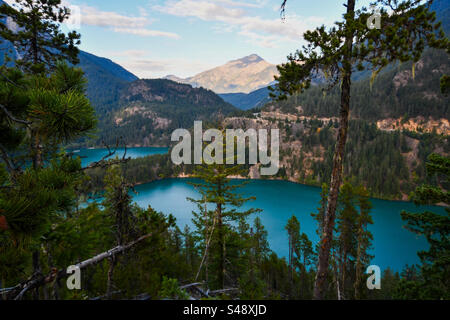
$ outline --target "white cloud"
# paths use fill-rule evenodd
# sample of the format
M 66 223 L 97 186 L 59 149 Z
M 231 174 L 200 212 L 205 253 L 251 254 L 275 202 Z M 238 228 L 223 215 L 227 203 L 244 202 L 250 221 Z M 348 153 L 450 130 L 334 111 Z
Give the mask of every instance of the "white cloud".
M 146 55 L 147 55 L 147 51 L 143 50 L 126 50 L 124 51 L 111 51 L 106 53 L 110 56 L 123 57 L 142 57 Z
M 97 26 L 106 27 L 118 27 L 137 28 L 141 28 L 145 26 L 150 23 L 146 17 L 142 16 L 134 17 L 130 16 L 126 16 L 115 12 L 109 11 L 101 11 L 94 7 L 88 6 L 81 6 L 81 21 L 83 25 Z
M 260 0 L 244 2 L 243 1 L 223 0 L 216 0 L 216 2 L 228 5 L 234 6 L 241 7 L 260 8 L 264 6 L 267 2 L 267 0 Z
M 136 75 L 141 78 L 159 78 L 171 74 L 175 74 L 180 77 L 187 77 L 212 68 L 216 66 L 213 61 L 206 61 L 198 59 L 176 58 L 159 59 L 151 56 L 151 52 L 147 50 L 135 49 L 129 49 L 131 50 L 113 51 L 106 51 L 102 52 L 103 56 L 111 57 L 113 61 L 119 64 Z
M 78 6 L 81 14 L 80 21 L 82 26 L 95 26 L 108 28 L 116 32 L 130 34 L 147 37 L 165 37 L 175 39 L 181 38 L 177 33 L 148 29 L 148 27 L 154 20 L 148 18 L 147 10 L 139 6 L 139 16 L 130 16 L 111 11 L 103 11 L 91 6 L 85 5 Z M 71 3 L 67 0 L 62 0 L 63 5 L 70 7 Z
M 205 1 L 185 0 L 173 1 L 175 0 L 169 0 L 164 6 L 158 5 L 154 6 L 153 8 L 159 11 L 172 15 L 183 17 L 196 17 L 208 21 L 220 21 L 225 22 L 231 19 L 235 19 L 243 16 L 244 12 L 242 9 L 232 8 L 222 6 L 215 3 Z
M 113 30 L 116 32 L 130 34 L 147 37 L 145 36 L 156 37 L 164 37 L 176 39 L 179 39 L 180 37 L 179 35 L 174 33 L 161 31 L 145 29 L 146 28 L 122 28 L 118 27 L 120 28 L 114 28 Z
M 169 74 L 175 74 L 181 77 L 187 77 L 212 68 L 216 66 L 216 65 L 202 61 L 183 59 L 154 59 L 142 57 L 134 59 L 130 57 L 130 58 L 117 59 L 117 62 L 125 68 L 136 75 L 141 78 L 158 78 L 163 77 Z
M 147 10 L 143 7 L 138 7 L 139 12 L 141 16 L 146 17 L 148 16 L 148 14 Z
M 313 17 L 304 18 L 294 15 L 287 15 L 283 22 L 279 17 L 272 19 L 263 18 L 259 16 L 250 16 L 242 7 L 250 5 L 262 6 L 266 1 L 260 2 L 245 3 L 232 0 L 219 0 L 213 3 L 203 0 L 169 0 L 163 5 L 156 5 L 152 8 L 167 14 L 181 17 L 196 18 L 205 21 L 217 22 L 223 25 L 229 26 L 224 30 L 232 30 L 235 26 L 239 35 L 246 37 L 250 41 L 258 44 L 264 47 L 275 47 L 279 41 L 299 41 L 305 31 L 325 22 L 323 18 Z

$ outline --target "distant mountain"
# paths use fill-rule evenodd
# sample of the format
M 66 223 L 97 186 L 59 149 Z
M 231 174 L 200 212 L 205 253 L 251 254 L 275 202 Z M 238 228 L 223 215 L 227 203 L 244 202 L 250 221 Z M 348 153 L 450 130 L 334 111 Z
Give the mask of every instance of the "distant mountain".
M 178 82 L 190 84 L 195 87 L 203 87 L 211 90 L 217 93 L 247 93 L 267 86 L 274 81 L 274 77 L 277 73 L 276 66 L 269 63 L 256 54 L 252 54 L 243 58 L 231 61 L 221 66 L 205 71 L 194 76 L 184 79 L 171 75 L 164 78 Z
M 235 107 L 226 102 L 212 91 L 202 88 L 194 88 L 190 85 L 178 83 L 167 79 L 153 79 L 149 80 L 137 80 L 123 86 L 116 96 L 118 99 L 112 104 L 113 108 L 107 113 L 99 115 L 99 122 L 100 135 L 98 145 L 103 140 L 112 145 L 119 136 L 124 138 L 128 144 L 137 146 L 164 145 L 170 145 L 170 135 L 176 128 L 191 128 L 195 120 L 201 120 L 207 122 L 214 122 L 222 116 L 226 116 L 239 111 Z
M 139 79 L 134 75 L 119 65 L 106 58 L 99 57 L 81 50 L 78 56 L 80 61 L 76 66 L 83 70 L 87 80 L 86 93 L 92 104 L 95 108 L 98 114 L 107 113 L 109 110 L 114 108 L 113 104 L 119 99 L 118 92 L 128 83 Z M 13 45 L 8 41 L 2 41 L 0 44 L 0 65 L 4 64 L 5 54 L 14 60 L 16 57 L 16 51 Z
M 131 73 L 119 65 L 106 58 L 99 57 L 83 51 L 80 51 L 79 57 L 80 63 L 76 66 L 81 68 L 84 72 L 88 82 L 87 87 L 87 95 L 94 107 L 96 108 L 97 114 L 100 114 L 108 112 L 115 107 L 113 105 L 119 98 L 119 91 L 128 83 L 138 79 L 135 75 Z
M 91 71 L 87 69 L 91 64 L 95 64 L 99 70 L 100 69 L 106 72 L 115 77 L 125 81 L 133 81 L 139 78 L 121 66 L 106 58 L 99 57 L 95 55 L 88 53 L 84 51 L 80 51 L 79 57 L 80 61 L 79 66 L 86 69 L 85 73 Z
M 270 101 L 268 86 L 260 89 L 253 91 L 249 93 L 230 93 L 218 94 L 222 99 L 238 108 L 243 110 L 247 110 L 258 107 L 262 107 L 265 104 Z
M 442 26 L 447 35 L 447 37 L 450 30 L 450 1 L 448 0 L 435 0 L 432 5 L 431 9 L 436 12 L 436 18 L 438 21 L 442 21 Z
M 5 62 L 5 57 L 6 55 L 15 60 L 17 53 L 14 47 L 11 42 L 7 41 L 4 41 L 4 40 L 0 38 L 0 65 L 3 65 Z M 11 29 L 16 28 L 14 24 L 12 24 L 10 19 L 6 18 L 2 18 L 0 21 L 2 23 Z M 1 0 L 0 1 L 0 6 L 1 6 L 6 3 L 5 2 Z

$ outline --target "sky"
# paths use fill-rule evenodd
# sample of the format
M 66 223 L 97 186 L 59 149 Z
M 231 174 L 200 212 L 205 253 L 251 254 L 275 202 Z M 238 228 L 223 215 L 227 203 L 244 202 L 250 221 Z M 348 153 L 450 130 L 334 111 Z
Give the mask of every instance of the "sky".
M 282 21 L 279 10 L 282 0 L 97 0 L 63 0 L 64 5 L 71 7 L 74 13 L 81 13 L 73 16 L 72 24 L 62 26 L 63 31 L 75 30 L 81 34 L 81 49 L 98 56 L 109 58 L 141 78 L 156 78 L 171 74 L 181 77 L 187 77 L 223 64 L 231 60 L 238 59 L 251 54 L 257 54 L 270 63 L 278 64 L 286 61 L 286 56 L 303 45 L 302 34 L 307 30 L 323 24 L 330 26 L 335 20 L 340 20 L 345 9 L 342 0 L 289 0 L 286 9 L 286 19 Z M 369 1 L 359 0 L 357 5 L 365 5 Z

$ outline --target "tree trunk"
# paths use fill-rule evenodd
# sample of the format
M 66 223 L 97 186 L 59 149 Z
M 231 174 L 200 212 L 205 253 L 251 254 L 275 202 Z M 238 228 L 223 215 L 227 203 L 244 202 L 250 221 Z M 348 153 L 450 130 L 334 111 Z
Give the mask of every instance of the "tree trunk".
M 341 293 L 342 300 L 345 300 L 345 291 L 346 285 L 345 287 L 346 281 L 346 271 L 348 259 L 347 257 L 348 257 L 347 251 L 345 251 L 343 259 L 342 268 L 341 270 L 342 274 L 342 278 Z
M 341 89 L 340 120 L 338 135 L 333 159 L 333 163 L 327 209 L 325 213 L 324 222 L 324 226 L 319 248 L 319 258 L 314 290 L 314 299 L 323 299 L 327 284 L 327 277 L 329 265 L 329 257 L 333 236 L 333 232 L 335 221 L 335 215 L 337 204 L 339 189 L 342 182 L 342 175 L 343 161 L 348 128 L 350 101 L 351 73 L 352 74 L 351 56 L 353 44 L 353 31 L 349 26 L 354 17 L 355 0 L 347 0 L 347 12 L 346 23 L 347 33 L 345 43 L 345 48 L 343 63 L 343 73 Z
M 29 291 L 51 282 L 56 279 L 59 280 L 64 278 L 68 276 L 65 268 L 52 272 L 46 276 L 42 275 L 35 275 L 30 279 L 24 282 L 17 285 L 10 290 L 6 291 L 7 299 L 21 300 L 25 294 Z M 74 265 L 80 269 L 83 269 L 93 264 L 98 263 L 103 260 L 122 253 L 131 248 L 140 242 L 152 236 L 152 234 L 148 234 L 143 236 L 126 245 L 114 247 L 114 248 Z
M 334 284 L 335 284 L 337 297 L 338 300 L 341 300 L 340 285 L 339 281 L 338 268 L 338 262 L 334 251 L 333 249 L 331 254 L 332 256 L 332 266 L 331 266 Z
M 363 239 L 362 235 L 364 231 L 365 227 L 362 223 L 359 223 L 358 236 L 358 243 L 356 261 L 356 278 L 354 286 L 355 292 L 355 299 L 360 300 L 361 296 L 360 288 L 362 280 L 362 243 Z M 361 222 L 361 218 L 360 216 L 360 220 Z
M 356 267 L 356 271 L 355 290 L 355 299 L 359 300 L 361 298 L 360 289 L 362 277 L 362 264 L 360 260 L 361 258 L 361 248 L 358 244 L 357 256 Z
M 30 149 L 31 149 L 33 169 L 37 170 L 38 169 L 42 167 L 42 152 L 40 144 L 39 133 L 38 134 L 34 129 L 30 130 L 30 142 L 31 140 Z
M 218 283 L 221 288 L 224 288 L 224 284 L 225 264 L 225 252 L 224 233 L 223 226 L 222 211 L 221 204 L 217 204 L 218 224 L 219 247 L 220 252 L 219 257 L 218 279 Z
M 116 262 L 116 257 L 114 256 L 113 255 L 110 259 L 110 264 L 108 272 L 106 295 L 107 299 L 111 299 L 111 297 L 113 290 L 113 275 Z
M 37 250 L 36 250 L 32 252 L 32 259 L 33 273 L 36 275 L 41 274 L 40 261 L 40 252 L 38 248 Z M 35 288 L 35 289 L 33 292 L 33 299 L 35 300 L 39 300 L 39 288 Z

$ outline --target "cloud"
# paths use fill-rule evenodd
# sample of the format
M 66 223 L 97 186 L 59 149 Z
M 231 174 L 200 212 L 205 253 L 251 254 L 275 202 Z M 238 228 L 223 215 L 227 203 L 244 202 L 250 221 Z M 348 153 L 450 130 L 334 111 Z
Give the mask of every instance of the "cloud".
M 187 77 L 212 68 L 216 66 L 204 61 L 199 61 L 183 59 L 154 59 L 142 57 L 130 57 L 118 58 L 117 61 L 125 68 L 136 75 L 141 78 L 158 78 L 163 77 L 169 74 L 176 74 L 181 77 Z
M 140 59 L 138 60 L 134 60 L 126 62 L 124 64 L 127 68 L 133 72 L 137 72 L 141 78 L 146 77 L 145 75 L 152 77 L 155 73 L 159 73 L 161 71 L 167 71 L 171 69 L 169 67 L 165 62 L 161 61 L 156 61 L 144 59 Z
M 146 55 L 147 55 L 147 51 L 143 50 L 126 50 L 124 51 L 112 51 L 108 52 L 108 55 L 119 57 L 134 57 L 134 58 L 138 57 L 142 57 Z
M 83 25 L 97 26 L 104 27 L 118 27 L 137 28 L 141 28 L 145 26 L 151 22 L 146 17 L 142 16 L 137 17 L 127 16 L 115 12 L 109 11 L 102 11 L 90 6 L 81 6 L 81 21 Z
M 305 31 L 325 22 L 323 18 L 315 17 L 310 17 L 304 18 L 294 15 L 287 15 L 284 22 L 278 17 L 274 19 L 268 19 L 257 16 L 251 16 L 242 8 L 249 5 L 256 6 L 261 6 L 265 4 L 265 1 L 261 2 L 254 1 L 250 3 L 246 2 L 239 2 L 232 0 L 219 0 L 213 3 L 203 0 L 169 0 L 163 5 L 156 5 L 152 8 L 167 14 L 181 17 L 196 18 L 205 21 L 210 21 L 219 23 L 229 27 L 224 30 L 232 30 L 236 28 L 239 35 L 246 37 L 248 41 L 256 43 L 264 47 L 274 47 L 281 41 L 299 41 Z
M 241 8 L 231 8 L 222 6 L 215 3 L 205 1 L 185 0 L 174 1 L 170 0 L 164 6 L 158 5 L 154 6 L 153 8 L 161 12 L 182 17 L 196 17 L 203 20 L 210 21 L 220 21 L 225 22 L 231 19 L 236 19 L 243 16 L 244 12 Z
M 176 39 L 179 39 L 180 37 L 179 35 L 174 33 L 168 32 L 159 31 L 155 30 L 151 30 L 143 28 L 114 28 L 113 30 L 116 32 L 130 34 L 147 37 L 145 36 L 156 37 L 164 37 Z
M 246 2 L 229 0 L 216 0 L 216 2 L 221 3 L 227 5 L 241 7 L 260 8 L 264 6 L 267 2 L 267 0 L 259 0 Z
M 165 37 L 175 39 L 181 38 L 177 33 L 149 29 L 148 27 L 154 20 L 148 18 L 147 11 L 141 7 L 138 8 L 139 12 L 139 16 L 129 16 L 111 11 L 103 11 L 91 6 L 85 5 L 77 6 L 80 10 L 80 21 L 81 25 L 102 27 L 107 28 L 119 33 L 124 33 L 147 37 Z M 63 5 L 70 7 L 72 6 L 70 2 L 66 0 L 63 0 Z

